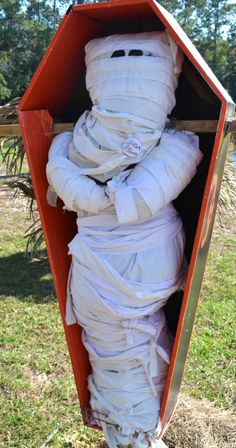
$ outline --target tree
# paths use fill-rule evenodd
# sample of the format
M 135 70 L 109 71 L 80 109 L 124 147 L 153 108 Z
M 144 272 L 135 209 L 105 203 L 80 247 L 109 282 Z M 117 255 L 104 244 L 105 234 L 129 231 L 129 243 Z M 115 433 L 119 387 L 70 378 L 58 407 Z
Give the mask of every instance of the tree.
M 14 97 L 22 95 L 44 52 L 62 16 L 70 4 L 94 2 L 91 0 L 2 0 L 0 4 L 0 87 L 1 102 Z M 235 41 L 236 17 L 234 13 L 235 3 L 229 0 L 164 0 L 159 2 L 175 16 L 226 88 L 236 97 L 235 66 Z
M 224 86 L 228 89 L 233 97 L 236 98 L 236 76 L 235 47 L 236 25 L 235 3 L 228 0 L 174 0 L 173 2 L 169 0 L 165 0 L 160 3 L 169 10 L 173 14 L 189 36 L 193 41 L 200 52 Z
M 2 0 L 0 7 L 0 86 L 1 99 L 3 100 L 22 95 L 39 62 L 47 47 L 52 35 L 60 20 L 60 7 L 62 3 L 67 6 L 70 0 L 58 2 L 54 0 Z
M 11 59 L 12 45 L 14 45 L 17 37 L 17 33 L 16 24 L 19 17 L 20 20 L 20 2 L 15 0 L 2 0 L 0 7 L 0 63 L 0 79 L 1 99 L 7 99 L 11 93 L 11 89 L 9 83 L 9 71 L 11 68 Z

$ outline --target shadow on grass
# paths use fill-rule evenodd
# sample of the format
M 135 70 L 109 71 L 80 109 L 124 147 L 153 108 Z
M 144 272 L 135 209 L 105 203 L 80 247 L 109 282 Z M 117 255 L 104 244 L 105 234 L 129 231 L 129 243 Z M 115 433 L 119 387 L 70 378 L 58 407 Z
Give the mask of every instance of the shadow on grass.
M 0 258 L 0 295 L 10 296 L 14 296 L 20 300 L 24 301 L 28 301 L 36 303 L 44 303 L 56 301 L 53 283 L 50 273 L 50 269 L 49 264 L 46 258 L 41 260 L 36 259 L 32 260 L 24 252 Z

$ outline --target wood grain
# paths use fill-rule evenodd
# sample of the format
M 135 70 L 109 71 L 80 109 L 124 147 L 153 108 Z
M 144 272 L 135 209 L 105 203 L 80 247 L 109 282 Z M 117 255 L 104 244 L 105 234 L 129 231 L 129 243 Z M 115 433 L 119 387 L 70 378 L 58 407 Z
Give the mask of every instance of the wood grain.
M 215 133 L 217 129 L 218 124 L 218 120 L 185 120 L 181 121 L 172 119 L 171 121 L 166 124 L 166 128 L 172 129 L 171 128 L 182 131 L 188 131 L 198 133 Z M 21 136 L 21 131 L 19 123 L 11 124 L 7 124 L 3 123 L 5 124 L 0 124 L 0 137 L 17 136 Z M 72 123 L 54 123 L 52 129 L 52 134 L 56 134 L 67 131 L 72 131 L 74 124 Z M 234 120 L 230 122 L 229 121 L 226 131 L 235 134 L 236 132 L 236 120 Z

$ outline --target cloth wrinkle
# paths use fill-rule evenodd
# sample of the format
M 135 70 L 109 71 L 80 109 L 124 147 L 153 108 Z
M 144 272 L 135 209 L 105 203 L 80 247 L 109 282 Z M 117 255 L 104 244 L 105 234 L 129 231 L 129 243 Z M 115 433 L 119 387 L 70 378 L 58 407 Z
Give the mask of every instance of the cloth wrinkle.
M 163 308 L 169 297 L 183 285 L 186 275 L 186 268 L 183 262 L 184 254 L 184 233 L 181 219 L 171 203 L 187 185 L 194 175 L 202 157 L 197 136 L 191 133 L 165 130 L 167 117 L 175 105 L 175 92 L 184 55 L 166 30 L 152 32 L 110 36 L 92 40 L 85 46 L 86 84 L 93 106 L 82 114 L 72 132 L 65 132 L 55 138 L 51 145 L 47 167 L 47 176 L 49 183 L 48 202 L 55 207 L 58 194 L 67 209 L 76 211 L 78 232 L 68 246 L 72 261 L 68 276 L 66 310 L 66 325 L 78 323 L 82 328 L 81 339 L 89 355 L 92 372 L 88 377 L 92 422 L 102 427 L 109 448 L 117 448 L 121 445 L 130 445 L 135 448 L 165 448 L 164 442 L 158 440 L 160 407 L 170 360 L 172 343 Z M 123 57 L 115 57 L 116 51 L 122 51 Z M 138 50 L 142 56 L 135 56 L 133 50 Z

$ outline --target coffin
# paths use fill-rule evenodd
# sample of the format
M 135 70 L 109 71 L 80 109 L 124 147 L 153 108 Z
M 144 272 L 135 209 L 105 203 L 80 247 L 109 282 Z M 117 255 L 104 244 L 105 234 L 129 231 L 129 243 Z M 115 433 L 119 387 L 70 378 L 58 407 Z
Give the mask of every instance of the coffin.
M 203 160 L 194 179 L 174 203 L 182 218 L 186 234 L 186 255 L 189 262 L 189 270 L 183 298 L 179 293 L 171 297 L 166 308 L 166 314 L 175 337 L 171 360 L 161 407 L 159 437 L 165 431 L 176 404 L 182 379 L 209 247 L 224 166 L 228 139 L 227 128 L 233 113 L 234 105 L 231 99 L 174 18 L 161 6 L 153 0 L 114 0 L 110 2 L 74 6 L 69 8 L 24 95 L 19 108 L 19 119 L 36 197 L 40 214 L 51 267 L 63 322 L 84 422 L 90 427 L 89 395 L 87 388 L 87 377 L 90 371 L 90 366 L 87 353 L 81 342 L 81 329 L 78 325 L 66 326 L 65 321 L 66 284 L 70 262 L 67 245 L 76 233 L 76 214 L 62 210 L 62 203 L 56 208 L 49 206 L 46 199 L 47 183 L 45 171 L 49 147 L 53 137 L 52 128 L 54 122 L 75 122 L 83 111 L 91 107 L 84 80 L 85 71 L 84 56 L 84 45 L 93 38 L 110 34 L 167 29 L 186 55 L 176 94 L 177 103 L 172 115 L 179 120 L 215 120 L 217 125 L 214 133 L 209 129 L 199 133 L 201 148 L 204 154 Z

